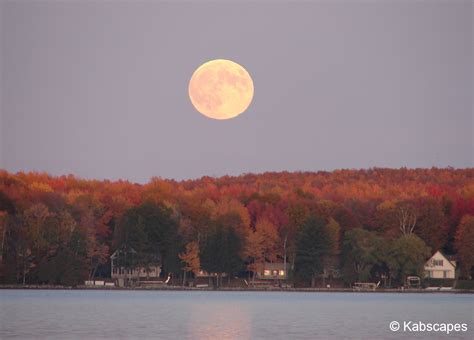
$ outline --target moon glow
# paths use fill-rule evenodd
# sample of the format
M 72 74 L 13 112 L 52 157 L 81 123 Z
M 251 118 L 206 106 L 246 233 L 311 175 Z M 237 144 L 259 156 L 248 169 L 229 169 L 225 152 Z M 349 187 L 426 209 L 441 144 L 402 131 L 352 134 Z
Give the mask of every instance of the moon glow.
M 196 69 L 191 78 L 189 84 L 189 96 L 194 108 L 205 116 L 210 118 L 222 120 L 233 118 L 239 115 L 245 111 L 251 103 L 254 92 L 254 88 L 252 79 L 247 71 L 240 65 L 230 60 L 221 59 L 217 59 L 206 62 Z

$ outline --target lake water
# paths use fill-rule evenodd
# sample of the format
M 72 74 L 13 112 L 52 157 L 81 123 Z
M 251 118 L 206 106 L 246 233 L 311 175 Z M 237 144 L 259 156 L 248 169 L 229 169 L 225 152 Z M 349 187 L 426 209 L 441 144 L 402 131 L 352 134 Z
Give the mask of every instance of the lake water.
M 157 339 L 341 339 L 349 338 L 366 339 L 398 339 L 402 338 L 449 339 L 473 339 L 474 295 L 458 294 L 335 293 L 285 292 L 159 291 L 16 290 L 0 290 L 0 339 L 14 338 L 23 339 L 34 338 L 55 339 L 78 338 L 89 339 L 144 338 Z M 388 324 L 392 321 L 409 321 L 429 323 L 466 323 L 469 331 L 452 333 L 391 331 Z

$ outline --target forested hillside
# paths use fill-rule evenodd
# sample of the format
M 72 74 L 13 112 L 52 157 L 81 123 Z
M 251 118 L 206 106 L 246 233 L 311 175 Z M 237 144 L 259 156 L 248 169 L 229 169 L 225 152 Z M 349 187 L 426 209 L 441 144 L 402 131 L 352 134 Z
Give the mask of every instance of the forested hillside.
M 118 247 L 131 247 L 138 252 L 143 266 L 158 256 L 163 260 L 163 272 L 181 276 L 184 268 L 191 273 L 199 268 L 209 272 L 237 274 L 265 261 L 288 261 L 291 280 L 308 285 L 317 278 L 340 274 L 347 283 L 356 280 L 376 280 L 389 277 L 394 282 L 402 282 L 406 275 L 421 274 L 423 264 L 433 251 L 440 249 L 447 254 L 455 254 L 461 266 L 461 276 L 469 278 L 474 261 L 474 169 L 374 169 L 365 170 L 341 170 L 330 172 L 311 172 L 248 174 L 240 176 L 177 181 L 154 178 L 144 185 L 121 181 L 82 180 L 71 175 L 56 177 L 41 173 L 16 173 L 0 172 L 1 281 L 5 283 L 41 283 L 74 285 L 90 278 L 110 276 L 109 256 Z

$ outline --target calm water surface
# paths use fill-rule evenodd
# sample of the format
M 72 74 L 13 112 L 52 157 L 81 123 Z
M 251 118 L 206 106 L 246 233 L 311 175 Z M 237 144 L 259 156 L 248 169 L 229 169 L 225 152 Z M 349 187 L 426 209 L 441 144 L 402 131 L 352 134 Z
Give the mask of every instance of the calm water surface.
M 278 292 L 132 291 L 122 291 L 0 290 L 0 339 L 14 338 L 23 339 L 33 338 L 54 339 L 76 338 L 91 339 L 139 338 L 144 339 L 326 339 L 392 339 L 411 338 L 440 339 L 474 339 L 474 295 L 454 294 L 327 293 Z M 392 332 L 389 328 L 390 321 L 409 321 L 467 323 L 469 331 L 449 334 Z

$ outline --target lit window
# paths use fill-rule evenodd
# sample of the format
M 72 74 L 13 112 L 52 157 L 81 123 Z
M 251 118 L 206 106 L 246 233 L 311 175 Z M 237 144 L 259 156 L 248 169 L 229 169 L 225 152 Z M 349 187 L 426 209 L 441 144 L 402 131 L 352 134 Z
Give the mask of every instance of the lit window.
M 279 273 L 280 276 L 284 276 L 285 275 L 285 271 L 284 270 L 280 270 Z
M 433 266 L 443 266 L 443 260 L 433 260 Z
M 264 276 L 270 276 L 271 275 L 271 271 L 269 270 L 264 270 Z

